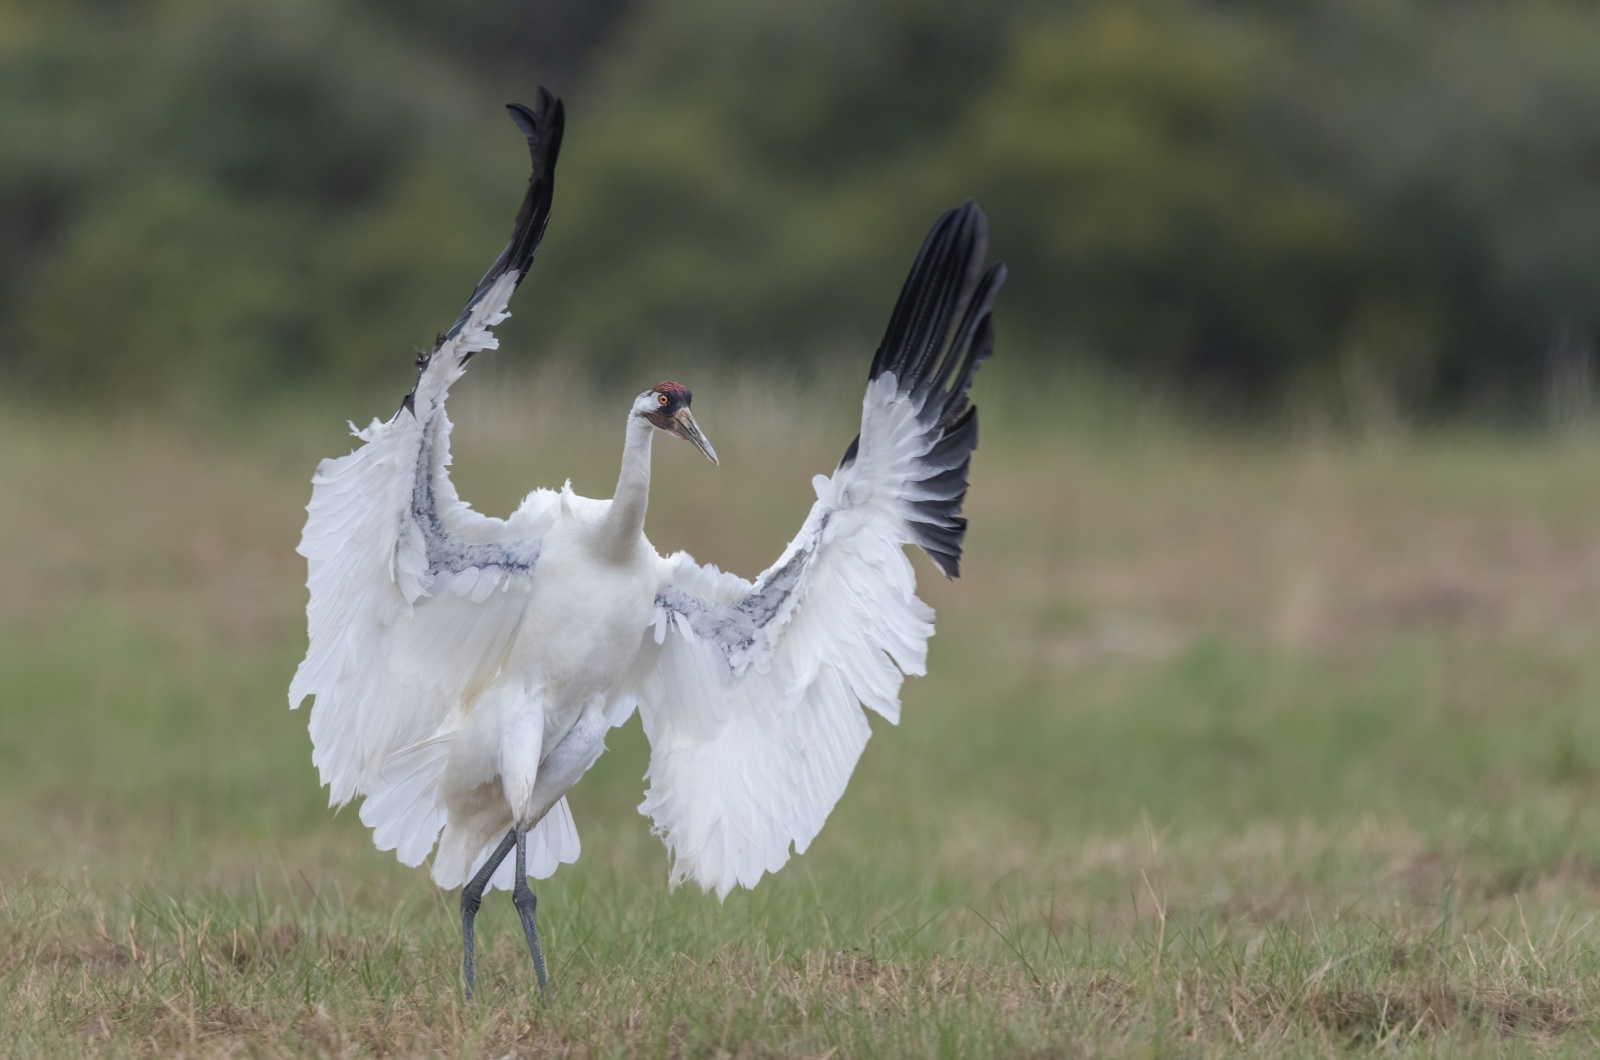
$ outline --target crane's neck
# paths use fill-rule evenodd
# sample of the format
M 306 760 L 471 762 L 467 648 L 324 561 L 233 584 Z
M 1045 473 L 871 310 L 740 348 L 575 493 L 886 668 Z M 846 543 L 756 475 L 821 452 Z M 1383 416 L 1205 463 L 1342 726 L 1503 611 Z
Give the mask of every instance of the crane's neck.
M 656 428 L 642 417 L 629 412 L 621 467 L 617 487 L 600 533 L 602 549 L 618 556 L 625 555 L 635 544 L 642 534 L 648 502 L 651 468 L 651 446 Z

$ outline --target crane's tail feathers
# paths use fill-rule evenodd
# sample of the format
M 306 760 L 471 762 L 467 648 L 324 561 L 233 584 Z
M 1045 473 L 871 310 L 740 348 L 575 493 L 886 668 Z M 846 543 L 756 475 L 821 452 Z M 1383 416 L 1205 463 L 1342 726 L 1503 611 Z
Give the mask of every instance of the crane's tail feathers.
M 910 536 L 948 577 L 957 577 L 967 521 L 959 515 L 965 497 L 970 456 L 977 444 L 977 416 L 967 396 L 976 370 L 994 352 L 993 302 L 1007 275 L 1003 263 L 984 268 L 989 225 L 980 208 L 971 200 L 941 216 L 930 230 L 906 280 L 872 364 L 870 381 L 892 374 L 896 393 L 911 402 L 922 434 L 915 476 L 907 482 L 905 520 Z M 843 469 L 858 457 L 859 435 L 840 460 Z
M 502 276 L 514 274 L 513 288 L 519 284 L 529 268 L 547 225 L 552 205 L 554 174 L 564 131 L 564 108 L 561 101 L 541 86 L 533 109 L 521 104 L 508 104 L 507 111 L 527 139 L 532 166 L 528 187 L 516 218 L 512 237 L 497 259 L 479 282 L 467 304 L 441 342 L 454 338 L 466 327 L 474 310 Z
M 511 826 L 511 819 L 502 801 L 496 800 L 482 812 L 448 824 L 441 835 L 431 875 L 439 886 L 448 889 L 463 885 L 474 876 L 501 841 Z M 563 796 L 527 834 L 527 869 L 530 876 L 541 879 L 551 876 L 560 864 L 576 862 L 580 854 L 581 846 L 567 799 Z M 493 889 L 510 890 L 515 883 L 512 859 L 507 859 L 491 878 L 490 885 Z

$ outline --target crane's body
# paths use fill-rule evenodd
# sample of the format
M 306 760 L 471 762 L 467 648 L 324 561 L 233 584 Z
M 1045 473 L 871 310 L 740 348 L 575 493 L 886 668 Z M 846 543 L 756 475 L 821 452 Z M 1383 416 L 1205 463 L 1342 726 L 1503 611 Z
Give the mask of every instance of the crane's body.
M 475 851 L 514 825 L 533 828 L 599 754 L 609 715 L 626 708 L 626 681 L 643 647 L 640 632 L 652 621 L 663 561 L 643 533 L 653 426 L 639 417 L 631 417 L 617 495 L 608 501 L 579 497 L 566 487 L 556 496 L 523 613 L 500 674 L 469 706 L 453 741 L 443 779 L 446 810 L 452 820 L 474 821 L 473 836 L 465 846 Z
M 992 350 L 991 304 L 1004 276 L 1003 266 L 984 267 L 986 223 L 973 203 L 946 213 L 928 234 L 869 372 L 860 433 L 832 475 L 813 479 L 817 499 L 797 538 L 755 583 L 699 564 L 682 552 L 662 557 L 644 535 L 653 438 L 661 431 L 692 442 L 714 464 L 718 458 L 693 417 L 688 388 L 666 381 L 637 396 L 628 409 L 618 484 L 610 500 L 539 488 L 504 520 L 479 515 L 457 497 L 450 478 L 448 392 L 475 354 L 498 345 L 492 333 L 529 266 L 547 221 L 564 119 L 560 103 L 541 90 L 537 108 L 510 107 L 529 144 L 534 172 L 510 241 L 453 325 L 420 361 L 417 384 L 394 417 L 356 432 L 360 447 L 319 466 L 299 551 L 308 559 L 308 652 L 290 687 L 291 706 L 315 696 L 310 725 L 316 763 L 335 805 L 362 796 L 361 816 L 379 846 L 415 866 L 432 854 L 432 878 L 444 888 L 462 887 L 465 982 L 473 990 L 473 918 L 488 887 L 511 889 L 543 990 L 545 973 L 527 876 L 545 877 L 580 853 L 566 794 L 603 752 L 605 733 L 639 710 L 652 750 L 644 812 L 670 848 L 673 884 L 688 877 L 724 897 L 735 885 L 750 886 L 810 843 L 841 794 L 870 734 L 863 707 L 897 722 L 901 675 L 923 673 L 933 614 L 918 598 L 904 545 L 918 544 L 947 576 L 956 576 L 966 524 L 959 514 L 976 433 L 976 411 L 965 397 L 974 371 Z

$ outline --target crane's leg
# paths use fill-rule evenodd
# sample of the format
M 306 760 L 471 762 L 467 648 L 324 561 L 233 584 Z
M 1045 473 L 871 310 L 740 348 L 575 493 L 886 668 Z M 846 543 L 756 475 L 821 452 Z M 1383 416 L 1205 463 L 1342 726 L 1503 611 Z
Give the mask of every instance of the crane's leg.
M 481 903 L 482 896 L 492 877 L 514 845 L 520 848 L 518 830 L 513 828 L 487 860 L 476 876 L 463 888 L 461 906 L 463 929 L 463 969 L 466 995 L 470 1000 L 474 991 L 474 920 Z
M 516 849 L 516 881 L 513 891 L 513 900 L 520 917 L 533 962 L 542 998 L 547 1001 L 549 996 L 547 974 L 535 920 L 536 898 L 527 883 L 526 862 L 526 830 L 519 826 L 514 829 Z

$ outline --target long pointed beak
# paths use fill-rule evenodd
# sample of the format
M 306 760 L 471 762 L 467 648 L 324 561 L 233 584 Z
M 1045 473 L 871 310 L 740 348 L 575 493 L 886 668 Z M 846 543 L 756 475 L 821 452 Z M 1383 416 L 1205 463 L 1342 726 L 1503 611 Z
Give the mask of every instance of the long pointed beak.
M 718 458 L 714 449 L 701 431 L 689 409 L 686 405 L 676 413 L 673 418 L 677 428 L 676 433 L 693 444 L 715 465 L 719 464 Z

